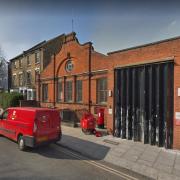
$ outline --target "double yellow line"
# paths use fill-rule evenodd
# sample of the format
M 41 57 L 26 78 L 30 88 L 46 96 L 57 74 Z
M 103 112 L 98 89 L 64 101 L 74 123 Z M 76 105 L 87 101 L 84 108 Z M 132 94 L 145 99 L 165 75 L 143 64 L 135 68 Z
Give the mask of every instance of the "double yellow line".
M 57 150 L 58 150 L 64 153 L 65 154 L 75 158 L 84 162 L 90 164 L 110 173 L 120 177 L 126 180 L 138 180 L 138 178 L 134 177 L 120 171 L 114 169 L 102 164 L 103 163 L 99 163 L 95 161 L 91 160 L 86 157 L 83 156 L 71 151 L 70 150 L 65 148 L 66 147 L 63 147 L 58 144 L 56 145 L 59 146 Z M 60 150 L 59 148 L 60 146 Z

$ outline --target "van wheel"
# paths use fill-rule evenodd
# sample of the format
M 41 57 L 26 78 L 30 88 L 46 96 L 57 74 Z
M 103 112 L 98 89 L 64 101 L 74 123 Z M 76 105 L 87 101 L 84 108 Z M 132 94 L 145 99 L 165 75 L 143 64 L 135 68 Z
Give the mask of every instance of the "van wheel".
M 26 149 L 25 142 L 23 138 L 23 136 L 20 136 L 18 140 L 18 145 L 20 150 L 23 151 Z

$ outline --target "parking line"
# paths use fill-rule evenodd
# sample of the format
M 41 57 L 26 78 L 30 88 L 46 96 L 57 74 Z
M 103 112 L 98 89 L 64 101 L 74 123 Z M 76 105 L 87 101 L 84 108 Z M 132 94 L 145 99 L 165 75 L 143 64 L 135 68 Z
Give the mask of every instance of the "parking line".
M 81 160 L 86 163 L 90 164 L 106 171 L 116 175 L 127 180 L 138 180 L 138 178 L 136 178 L 120 171 L 114 169 L 102 164 L 95 161 L 91 160 L 88 158 L 73 152 L 68 149 L 66 149 L 66 148 L 59 145 L 60 144 L 55 144 L 60 147 L 61 147 L 61 150 L 64 154 L 69 155 L 77 159 Z

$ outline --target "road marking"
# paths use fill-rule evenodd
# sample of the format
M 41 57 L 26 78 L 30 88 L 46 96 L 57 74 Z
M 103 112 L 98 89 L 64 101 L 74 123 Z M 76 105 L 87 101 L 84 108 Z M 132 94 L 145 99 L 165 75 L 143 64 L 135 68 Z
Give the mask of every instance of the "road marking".
M 136 178 L 120 171 L 114 169 L 102 164 L 95 161 L 91 160 L 90 159 L 86 157 L 73 152 L 68 149 L 66 149 L 66 148 L 59 145 L 59 144 L 55 144 L 60 147 L 61 147 L 61 150 L 64 154 L 69 155 L 77 159 L 81 160 L 86 163 L 90 164 L 106 171 L 116 175 L 127 180 L 138 180 L 138 178 Z

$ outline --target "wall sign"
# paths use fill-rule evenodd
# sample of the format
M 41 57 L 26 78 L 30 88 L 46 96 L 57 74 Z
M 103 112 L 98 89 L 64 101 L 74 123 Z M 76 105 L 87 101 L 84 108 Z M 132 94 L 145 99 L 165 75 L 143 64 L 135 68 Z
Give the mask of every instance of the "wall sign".
M 175 115 L 176 121 L 176 125 L 180 125 L 180 112 L 176 112 Z
M 180 88 L 178 88 L 178 96 L 180 96 Z
M 112 108 L 109 108 L 108 111 L 109 114 L 112 114 Z

